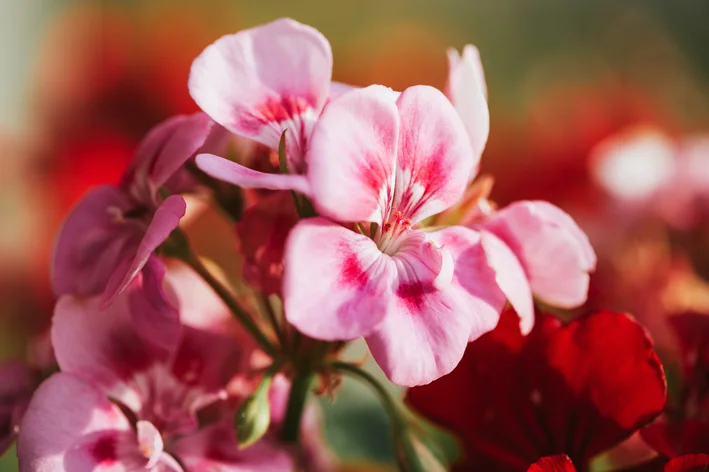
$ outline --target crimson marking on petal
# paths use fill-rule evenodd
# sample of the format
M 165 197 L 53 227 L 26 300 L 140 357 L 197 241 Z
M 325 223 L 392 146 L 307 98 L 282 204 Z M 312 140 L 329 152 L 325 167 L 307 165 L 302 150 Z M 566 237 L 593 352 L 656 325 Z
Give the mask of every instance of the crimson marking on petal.
M 425 303 L 424 299 L 426 295 L 431 293 L 435 290 L 431 284 L 425 284 L 422 282 L 414 282 L 401 284 L 397 289 L 396 294 L 404 303 L 407 308 L 411 311 L 420 311 Z
M 254 110 L 249 112 L 238 121 L 241 128 L 253 133 L 257 133 L 261 127 L 283 122 L 291 120 L 295 117 L 301 115 L 309 109 L 314 108 L 315 98 L 307 99 L 303 97 L 285 97 L 270 98 L 264 103 L 257 105 Z
M 201 377 L 205 366 L 205 360 L 199 346 L 192 345 L 184 338 L 182 343 L 173 362 L 173 374 L 186 385 L 195 385 Z
M 423 197 L 418 201 L 411 202 L 413 195 L 410 191 L 410 188 L 404 193 L 401 207 L 407 209 L 406 214 L 410 215 L 416 212 L 429 197 L 433 196 L 439 189 L 444 188 L 446 184 L 451 171 L 445 164 L 445 155 L 446 151 L 445 146 L 441 144 L 434 150 L 428 158 L 419 164 L 421 166 L 414 172 L 412 168 L 412 184 L 415 182 L 423 187 Z M 413 208 L 408 206 L 413 204 Z
M 340 282 L 345 285 L 352 286 L 362 286 L 366 284 L 369 279 L 360 262 L 356 255 L 357 254 L 348 254 L 345 259 L 342 265 L 342 271 L 340 275 Z
M 97 464 L 111 463 L 116 461 L 117 457 L 117 449 L 116 438 L 112 436 L 103 436 L 95 443 L 91 449 L 91 453 Z
M 115 333 L 107 343 L 107 345 L 110 350 L 110 358 L 116 370 L 122 378 L 128 379 L 132 377 L 136 372 L 145 370 L 152 364 L 152 358 L 142 343 L 136 342 L 136 333 L 129 330 Z

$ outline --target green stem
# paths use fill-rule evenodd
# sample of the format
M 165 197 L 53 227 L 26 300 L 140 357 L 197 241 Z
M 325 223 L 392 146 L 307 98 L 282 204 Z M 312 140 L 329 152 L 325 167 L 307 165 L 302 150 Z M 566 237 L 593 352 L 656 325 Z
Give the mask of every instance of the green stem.
M 266 353 L 270 355 L 275 355 L 276 351 L 272 343 L 263 333 L 254 321 L 246 311 L 233 296 L 232 292 L 217 279 L 204 265 L 199 258 L 191 249 L 188 243 L 182 246 L 187 250 L 181 254 L 180 258 L 189 265 L 204 279 L 227 306 L 235 317 L 249 333 Z M 182 233 L 182 237 L 187 241 L 186 237 Z
M 298 443 L 302 416 L 314 376 L 313 372 L 307 371 L 298 372 L 292 382 L 283 426 L 281 432 L 281 440 L 286 443 Z

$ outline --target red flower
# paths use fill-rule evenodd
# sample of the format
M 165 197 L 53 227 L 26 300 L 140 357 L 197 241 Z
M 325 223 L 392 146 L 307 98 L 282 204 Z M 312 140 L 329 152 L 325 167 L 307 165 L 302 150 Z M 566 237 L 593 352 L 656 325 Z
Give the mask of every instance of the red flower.
M 564 325 L 551 315 L 538 314 L 535 329 L 526 337 L 521 336 L 515 312 L 508 310 L 503 313 L 498 328 L 469 345 L 463 360 L 453 373 L 426 386 L 409 389 L 407 401 L 422 414 L 459 434 L 464 444 L 465 461 L 457 470 L 525 471 L 529 465 L 544 456 L 566 454 L 580 471 L 586 470 L 591 458 L 625 439 L 661 412 L 665 402 L 666 385 L 662 366 L 644 329 L 629 316 L 605 311 L 599 312 Z

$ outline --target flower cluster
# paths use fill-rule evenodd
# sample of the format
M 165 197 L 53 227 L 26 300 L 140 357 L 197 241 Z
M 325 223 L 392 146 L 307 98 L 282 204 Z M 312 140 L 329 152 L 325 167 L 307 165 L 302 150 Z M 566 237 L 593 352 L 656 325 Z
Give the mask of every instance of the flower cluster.
M 546 311 L 575 309 L 585 304 L 597 257 L 585 234 L 565 211 L 545 201 L 518 201 L 499 209 L 490 198 L 492 179 L 478 174 L 490 127 L 486 85 L 479 54 L 473 46 L 449 53 L 449 77 L 444 91 L 420 84 L 398 92 L 383 85 L 356 87 L 332 81 L 333 56 L 328 41 L 316 30 L 286 18 L 217 39 L 192 62 L 188 90 L 202 112 L 168 119 L 147 134 L 118 185 L 103 185 L 87 193 L 66 218 L 53 252 L 52 285 L 57 298 L 50 335 L 57 366 L 38 373 L 11 366 L 0 372 L 11 388 L 0 387 L 3 447 L 18 433 L 18 454 L 22 471 L 155 470 L 160 471 L 333 470 L 333 462 L 319 437 L 317 415 L 307 402 L 312 392 L 335 395 L 341 375 L 351 375 L 375 387 L 391 417 L 398 464 L 405 471 L 445 467 L 413 420 L 364 369 L 341 358 L 343 346 L 363 338 L 374 360 L 392 383 L 409 388 L 406 400 L 416 411 L 458 435 L 464 448 L 457 470 L 588 470 L 590 460 L 644 427 L 662 412 L 666 402 L 665 373 L 644 329 L 628 315 L 603 310 L 564 324 Z M 189 241 L 189 195 L 206 193 L 234 226 L 242 256 L 243 278 L 234 290 L 214 264 L 197 255 Z M 690 464 L 708 458 L 687 455 L 672 427 L 705 439 L 694 427 L 670 418 L 639 433 L 659 453 L 652 470 L 692 470 Z M 691 363 L 704 370 L 709 363 L 693 346 Z M 613 184 L 618 173 L 604 164 L 598 172 Z M 705 401 L 706 378 L 691 385 Z

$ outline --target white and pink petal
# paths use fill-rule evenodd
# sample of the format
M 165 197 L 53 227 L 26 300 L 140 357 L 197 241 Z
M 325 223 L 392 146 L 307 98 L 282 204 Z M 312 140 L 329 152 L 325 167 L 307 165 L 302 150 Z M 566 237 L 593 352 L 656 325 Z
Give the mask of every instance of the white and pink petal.
M 457 111 L 467 131 L 476 161 L 471 176 L 471 180 L 475 175 L 479 167 L 479 163 L 489 135 L 490 123 L 489 111 L 487 101 L 487 89 L 482 65 L 479 52 L 475 46 L 469 44 L 464 47 L 462 56 L 454 49 L 448 49 L 449 73 L 446 85 L 446 94 Z
M 371 239 L 320 217 L 300 221 L 292 230 L 286 243 L 283 292 L 286 316 L 289 322 L 302 332 L 318 339 L 331 340 L 351 340 L 371 333 L 381 321 L 388 310 L 390 297 L 387 296 L 391 286 L 394 268 L 390 258 L 382 253 Z
M 405 244 L 392 258 L 396 266 L 396 278 L 392 286 L 391 304 L 385 318 L 372 334 L 365 338 L 373 356 L 388 378 L 396 384 L 409 387 L 428 383 L 452 371 L 461 359 L 469 338 L 472 322 L 472 318 L 465 307 L 469 297 L 459 285 L 451 283 L 439 288 L 435 282 L 443 267 L 441 257 L 427 249 L 429 242 L 422 242 L 415 236 L 409 244 Z
M 289 19 L 279 19 L 270 23 L 222 37 L 203 51 L 192 64 L 189 80 L 190 93 L 199 106 L 215 121 L 236 134 L 255 140 L 275 150 L 283 130 L 290 129 L 287 145 L 288 163 L 292 173 L 302 173 L 307 142 L 313 124 L 328 99 L 332 70 L 332 53 L 329 44 L 322 34 L 313 28 Z
M 525 201 L 514 203 L 498 212 L 482 225 L 486 231 L 493 233 L 512 249 L 523 266 L 533 293 L 546 302 L 559 307 L 568 308 L 579 306 L 586 301 L 589 283 L 589 273 L 595 269 L 596 257 L 587 237 L 570 216 L 557 207 L 546 202 L 538 201 Z
M 371 221 L 381 224 L 388 213 L 393 198 L 399 121 L 394 95 L 390 88 L 375 85 L 347 93 L 327 106 L 313 133 L 308 158 L 308 178 L 311 186 L 314 202 L 320 214 L 338 221 Z
M 415 86 L 407 89 L 398 97 L 397 104 L 400 120 L 397 155 L 396 191 L 394 197 L 393 207 L 398 210 L 414 224 L 426 218 L 449 208 L 463 196 L 476 163 L 467 134 L 459 116 L 448 99 L 437 89 L 427 86 Z
M 146 464 L 147 460 L 140 453 L 136 439 L 129 423 L 118 407 L 111 403 L 99 389 L 81 379 L 66 373 L 58 373 L 46 380 L 36 392 L 26 412 L 18 440 L 18 459 L 21 472 L 116 472 L 131 471 Z

